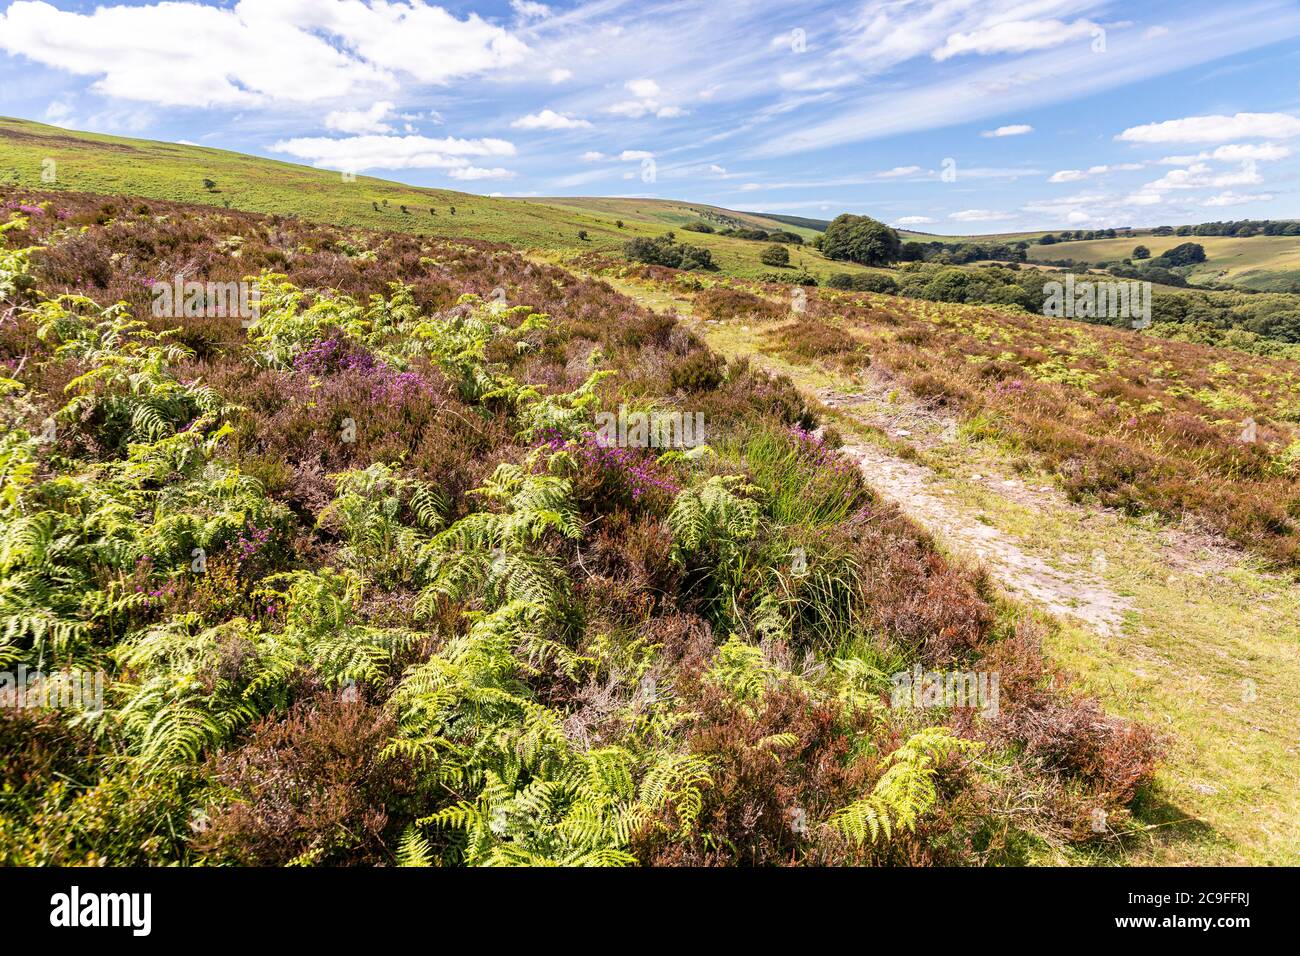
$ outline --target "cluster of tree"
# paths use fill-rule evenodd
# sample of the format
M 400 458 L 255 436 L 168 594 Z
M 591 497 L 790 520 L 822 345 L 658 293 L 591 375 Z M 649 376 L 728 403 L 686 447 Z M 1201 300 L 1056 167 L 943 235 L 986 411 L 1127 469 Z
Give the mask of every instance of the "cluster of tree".
M 1241 220 L 1208 222 L 1195 225 L 1163 226 L 1152 229 L 1152 235 L 1156 235 L 1249 237 L 1257 235 L 1276 236 L 1300 236 L 1300 221 L 1290 220 Z
M 820 238 L 818 246 L 823 254 L 829 259 L 850 261 L 872 266 L 882 266 L 900 260 L 902 245 L 898 232 L 883 223 L 869 217 L 844 214 L 833 220 Z
M 1188 281 L 1181 272 L 1174 271 L 1160 260 L 1152 259 L 1140 266 L 1124 262 L 1098 264 L 1112 275 L 1120 278 L 1141 280 L 1163 285 L 1178 287 L 1187 287 Z
M 753 227 L 727 227 L 718 230 L 705 221 L 695 221 L 682 226 L 683 230 L 707 234 L 715 233 L 722 236 L 747 240 L 802 245 L 803 237 L 793 232 L 781 230 L 771 231 Z
M 833 289 L 890 294 L 895 294 L 898 290 L 898 284 L 893 276 L 883 273 L 834 273 L 827 278 L 826 286 Z
M 940 241 L 908 241 L 901 246 L 900 259 L 905 262 L 928 262 L 957 265 L 980 261 L 997 261 L 1026 262 L 1028 243 L 1023 241 L 1014 243 L 964 242 L 947 243 Z
M 672 232 L 656 238 L 640 237 L 631 240 L 624 244 L 624 252 L 628 259 L 649 264 L 658 265 L 686 270 L 712 270 L 716 268 L 708 249 L 676 242 Z
M 719 235 L 748 240 L 803 245 L 803 237 L 790 231 L 779 230 L 771 231 L 746 226 L 745 228 L 727 228 L 719 231 Z
M 1172 267 L 1192 265 L 1206 261 L 1206 255 L 1203 245 L 1189 242 L 1180 244 L 1166 251 L 1152 261 L 1153 265 L 1162 261 Z
M 1094 240 L 1098 239 L 1117 238 L 1121 232 L 1127 235 L 1128 229 L 1118 230 L 1112 228 L 1098 230 L 1063 231 L 1057 234 L 1048 233 L 1036 240 L 1040 245 L 1049 245 L 1061 242 Z

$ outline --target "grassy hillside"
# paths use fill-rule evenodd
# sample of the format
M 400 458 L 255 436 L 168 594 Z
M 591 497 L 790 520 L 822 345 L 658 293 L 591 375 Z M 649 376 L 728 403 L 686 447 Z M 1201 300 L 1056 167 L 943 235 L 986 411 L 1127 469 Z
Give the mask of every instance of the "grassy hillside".
M 1047 246 L 1031 245 L 1027 254 L 1031 260 L 1073 259 L 1082 262 L 1114 261 L 1130 257 L 1135 246 L 1145 245 L 1154 257 L 1180 244 L 1191 242 L 1204 246 L 1208 261 L 1194 268 L 1189 282 L 1223 282 L 1264 291 L 1287 289 L 1300 278 L 1300 237 L 1280 236 L 1225 237 L 1215 236 L 1154 236 L 1145 234 L 1124 238 L 1062 242 Z
M 527 248 L 579 251 L 613 251 L 633 235 L 657 236 L 708 214 L 715 226 L 741 223 L 771 230 L 790 230 L 812 238 L 817 232 L 749 214 L 683 202 L 628 199 L 581 199 L 519 200 L 416 187 L 365 176 L 346 183 L 338 173 L 216 149 L 77 132 L 21 120 L 0 118 L 0 184 L 130 195 L 272 214 L 290 215 L 342 225 L 399 231 L 419 236 L 469 237 Z M 729 274 L 751 277 L 772 271 L 758 261 L 764 243 L 689 232 L 681 238 L 709 249 L 720 267 Z M 813 249 L 792 247 L 792 262 L 821 277 L 833 271 L 860 271 L 854 264 L 832 264 Z M 56 183 L 41 182 L 44 161 L 53 159 Z M 205 178 L 216 185 L 206 189 Z

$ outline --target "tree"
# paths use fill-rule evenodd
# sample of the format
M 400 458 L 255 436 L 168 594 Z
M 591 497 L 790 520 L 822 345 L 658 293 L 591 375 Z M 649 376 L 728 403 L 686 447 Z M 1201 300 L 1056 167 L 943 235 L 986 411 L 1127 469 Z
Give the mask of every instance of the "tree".
M 586 230 L 579 230 L 577 234 L 577 238 L 582 241 L 588 241 L 588 235 Z
M 210 191 L 215 190 L 217 184 L 212 179 L 208 178 L 204 178 L 203 181 L 204 188 Z
M 832 221 L 822 237 L 821 251 L 827 258 L 851 261 L 866 265 L 885 265 L 898 260 L 901 253 L 901 242 L 897 232 L 883 223 L 868 217 L 843 214 Z
M 1165 252 L 1162 256 L 1172 266 L 1189 265 L 1206 261 L 1206 256 L 1203 246 L 1199 244 L 1189 242 L 1180 244 Z
M 773 244 L 764 248 L 760 256 L 760 260 L 764 265 L 783 267 L 789 266 L 790 261 L 788 251 L 784 246 L 777 244 Z
M 1144 245 L 1137 245 L 1132 252 L 1132 259 L 1139 260 L 1149 259 L 1151 256 L 1150 250 Z

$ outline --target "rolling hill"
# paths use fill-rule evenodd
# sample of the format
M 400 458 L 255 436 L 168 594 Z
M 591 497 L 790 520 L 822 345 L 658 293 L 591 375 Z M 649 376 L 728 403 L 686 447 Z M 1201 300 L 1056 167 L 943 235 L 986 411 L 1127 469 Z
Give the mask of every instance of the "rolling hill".
M 587 198 L 515 199 L 412 186 L 367 176 L 348 182 L 339 173 L 211 148 L 78 132 L 18 119 L 0 118 L 0 184 L 130 195 L 332 222 L 339 225 L 400 231 L 416 235 L 468 237 L 550 252 L 613 251 L 634 236 L 658 236 L 701 218 L 720 228 L 728 225 L 792 231 L 813 239 L 817 230 L 758 215 L 691 203 L 656 199 Z M 753 278 L 772 270 L 758 261 L 763 243 L 691 232 L 689 242 L 708 248 L 724 273 Z M 792 263 L 822 277 L 833 271 L 855 272 L 863 269 L 850 263 L 831 263 L 811 248 L 792 247 Z M 42 181 L 43 169 L 53 172 L 54 182 Z
M 1237 237 L 1217 236 L 1154 236 L 1144 231 L 1124 238 L 1062 242 L 1047 246 L 1031 245 L 1027 254 L 1031 261 L 1070 259 L 1090 263 L 1119 260 L 1130 257 L 1136 245 L 1146 246 L 1154 257 L 1180 244 L 1194 242 L 1204 247 L 1207 261 L 1194 268 L 1188 280 L 1193 284 L 1207 282 L 1224 283 L 1262 291 L 1288 291 L 1300 277 L 1300 237 L 1268 236 Z

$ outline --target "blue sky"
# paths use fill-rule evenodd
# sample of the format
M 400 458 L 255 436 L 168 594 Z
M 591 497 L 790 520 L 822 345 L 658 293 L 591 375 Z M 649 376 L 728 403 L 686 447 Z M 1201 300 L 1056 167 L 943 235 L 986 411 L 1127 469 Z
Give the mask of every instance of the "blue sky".
M 75 128 L 207 145 L 426 185 L 504 195 L 626 195 L 671 198 L 822 218 L 853 211 L 931 233 L 977 233 L 1300 216 L 1300 5 L 1294 0 L 1096 2 L 1092 0 L 897 0 L 850 3 L 682 0 L 428 3 L 423 0 L 258 0 L 162 3 L 0 0 L 0 112 Z

